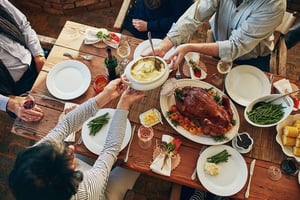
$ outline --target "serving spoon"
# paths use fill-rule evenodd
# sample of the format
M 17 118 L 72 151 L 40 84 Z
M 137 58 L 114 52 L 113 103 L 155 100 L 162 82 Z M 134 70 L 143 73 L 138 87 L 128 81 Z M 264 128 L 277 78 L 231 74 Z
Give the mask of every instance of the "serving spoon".
M 161 67 L 159 62 L 157 62 L 156 56 L 152 40 L 151 32 L 149 30 L 148 35 L 148 37 L 150 44 L 154 57 L 154 62 L 155 68 L 158 72 L 159 71 Z
M 275 101 L 279 99 L 284 98 L 284 97 L 289 95 L 300 91 L 300 89 L 298 89 L 293 91 L 288 93 L 287 93 L 273 99 L 271 99 L 264 101 L 260 101 L 255 104 L 254 105 L 252 109 L 254 109 L 264 104 L 267 104 Z

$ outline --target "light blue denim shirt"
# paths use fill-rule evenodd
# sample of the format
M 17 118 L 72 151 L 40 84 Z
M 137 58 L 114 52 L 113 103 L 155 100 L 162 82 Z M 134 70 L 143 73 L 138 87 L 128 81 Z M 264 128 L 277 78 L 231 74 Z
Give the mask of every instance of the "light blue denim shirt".
M 281 22 L 286 8 L 286 0 L 244 0 L 242 4 L 236 7 L 234 0 L 198 0 L 189 8 L 171 28 L 167 35 L 175 46 L 186 43 L 189 35 L 198 29 L 206 20 L 210 19 L 210 23 L 214 39 L 219 44 L 219 57 L 223 60 L 244 60 L 258 57 L 268 55 L 272 49 L 273 41 L 272 37 L 275 29 Z
M 21 31 L 24 36 L 26 44 L 28 49 L 16 42 L 7 37 L 0 33 L 0 59 L 8 69 L 14 80 L 17 81 L 22 77 L 23 73 L 27 70 L 31 63 L 32 56 L 40 55 L 44 54 L 38 38 L 36 32 L 32 28 L 25 15 L 22 13 L 7 0 L 0 0 L 0 4 L 10 12 L 19 26 Z

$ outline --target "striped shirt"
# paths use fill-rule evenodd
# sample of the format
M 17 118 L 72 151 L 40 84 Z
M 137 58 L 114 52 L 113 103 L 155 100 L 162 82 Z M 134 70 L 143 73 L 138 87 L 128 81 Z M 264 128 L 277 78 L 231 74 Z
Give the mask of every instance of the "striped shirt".
M 120 151 L 122 142 L 124 137 L 126 126 L 126 122 L 128 114 L 128 110 L 119 110 L 117 109 L 114 114 L 112 118 L 112 122 L 109 129 L 107 138 L 102 151 L 100 152 L 99 156 L 92 167 L 83 172 L 83 180 L 80 184 L 77 193 L 70 199 L 75 200 L 94 200 L 105 199 L 105 191 L 109 175 L 113 165 L 115 162 Z M 95 100 L 93 98 L 82 104 L 72 111 L 61 121 L 57 125 L 54 129 L 50 131 L 47 135 L 36 144 L 37 145 L 48 140 L 53 140 L 57 142 L 63 142 L 66 137 L 71 133 L 79 128 L 86 120 L 95 115 L 98 110 L 98 108 Z

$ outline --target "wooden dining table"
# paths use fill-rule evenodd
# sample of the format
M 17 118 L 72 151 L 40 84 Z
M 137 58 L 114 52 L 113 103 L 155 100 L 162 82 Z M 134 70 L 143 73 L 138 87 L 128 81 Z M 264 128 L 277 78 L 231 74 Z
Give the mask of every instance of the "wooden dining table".
M 106 55 L 106 47 L 103 42 L 95 45 L 88 44 L 84 44 L 85 32 L 86 28 L 95 28 L 86 25 L 70 21 L 67 21 L 63 28 L 31 90 L 31 95 L 35 97 L 36 104 L 42 108 L 44 112 L 44 117 L 40 122 L 31 123 L 16 119 L 12 128 L 12 133 L 37 141 L 46 135 L 49 131 L 55 127 L 64 108 L 64 103 L 42 99 L 41 95 L 51 95 L 46 86 L 46 80 L 47 76 L 53 67 L 59 62 L 72 59 L 62 55 L 67 52 L 73 55 L 93 55 L 93 59 L 89 61 L 81 59 L 73 58 L 85 64 L 89 69 L 91 73 L 91 80 L 90 85 L 86 92 L 77 98 L 67 101 L 79 104 L 96 95 L 96 93 L 93 88 L 93 81 L 97 75 L 105 75 L 106 73 L 104 62 Z M 192 180 L 191 176 L 196 166 L 200 150 L 203 145 L 188 139 L 174 129 L 163 116 L 162 120 L 163 124 L 158 124 L 153 127 L 154 133 L 152 148 L 144 150 L 139 147 L 138 142 L 137 130 L 135 131 L 133 140 L 130 149 L 128 161 L 124 164 L 123 160 L 127 151 L 127 147 L 120 152 L 116 165 L 131 169 L 151 176 L 197 189 L 206 190 L 199 179 Z M 297 175 L 287 175 L 283 174 L 280 180 L 276 181 L 272 181 L 268 176 L 267 170 L 271 166 L 280 167 L 280 163 L 287 157 L 282 151 L 280 145 L 275 141 L 276 133 L 276 126 L 265 128 L 255 127 L 249 124 L 245 119 L 243 114 L 245 107 L 233 102 L 239 114 L 240 123 L 239 132 L 248 132 L 254 141 L 253 148 L 250 152 L 242 155 L 247 164 L 248 169 L 252 160 L 256 158 L 256 164 L 252 180 L 249 199 L 299 199 L 300 195 L 300 188 Z M 179 165 L 171 172 L 171 176 L 164 176 L 154 173 L 150 169 L 150 165 L 153 160 L 153 149 L 155 145 L 155 141 L 161 141 L 163 133 L 180 139 L 182 143 L 179 151 L 181 158 Z M 133 105 L 131 109 L 128 117 L 132 126 L 136 124 L 138 128 L 141 125 L 139 117 L 140 114 L 150 109 L 155 108 L 161 112 L 160 103 L 160 93 L 161 87 L 147 91 L 147 97 Z M 204 81 L 211 84 L 212 76 L 216 71 L 216 67 L 218 59 L 211 57 L 201 55 L 201 60 L 205 65 L 208 75 Z M 84 143 L 77 144 L 81 131 L 76 132 L 76 140 L 74 143 L 77 153 L 93 158 L 98 156 L 91 152 L 86 148 Z M 128 36 L 131 49 L 131 54 L 128 59 L 133 59 L 133 54 L 135 49 L 143 40 Z M 230 197 L 243 200 L 248 181 L 239 191 Z M 106 105 L 107 108 L 115 108 L 118 100 L 114 100 Z M 293 83 L 300 87 L 300 82 L 295 80 L 289 80 Z M 284 78 L 279 76 L 275 75 L 275 81 Z M 117 56 L 116 49 L 112 48 L 112 53 Z M 174 77 L 176 72 L 171 72 L 169 77 Z M 231 140 L 225 144 L 231 146 Z M 272 88 L 272 93 L 276 93 L 275 88 Z M 293 114 L 300 113 L 299 111 L 291 113 Z M 233 171 L 228 171 L 228 173 L 236 173 Z M 267 72 L 266 76 L 271 76 Z

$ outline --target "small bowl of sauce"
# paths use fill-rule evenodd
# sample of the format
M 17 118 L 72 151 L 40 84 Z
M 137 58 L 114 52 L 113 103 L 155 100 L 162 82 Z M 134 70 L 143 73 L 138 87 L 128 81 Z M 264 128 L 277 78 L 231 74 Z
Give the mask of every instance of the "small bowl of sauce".
M 241 153 L 247 153 L 251 151 L 253 146 L 253 140 L 249 134 L 250 133 L 244 132 L 240 133 L 232 140 L 232 146 Z

